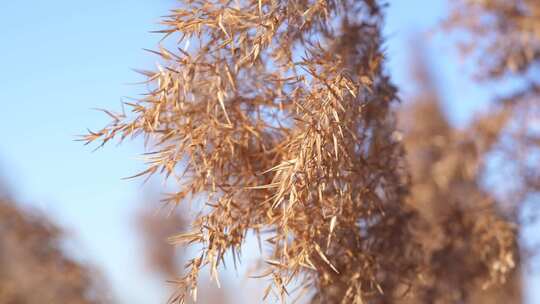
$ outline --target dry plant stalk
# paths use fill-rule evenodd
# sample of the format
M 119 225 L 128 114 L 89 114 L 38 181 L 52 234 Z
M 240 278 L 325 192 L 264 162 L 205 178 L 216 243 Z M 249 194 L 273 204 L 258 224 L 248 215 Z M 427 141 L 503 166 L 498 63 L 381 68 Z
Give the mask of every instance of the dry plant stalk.
M 265 267 L 259 276 L 271 280 L 263 299 L 272 293 L 283 301 L 293 296 L 292 286 L 297 286 L 297 297 L 310 294 L 311 303 L 394 303 L 406 296 L 419 302 L 432 303 L 435 296 L 443 303 L 469 299 L 471 289 L 502 283 L 512 273 L 516 262 L 516 230 L 498 212 L 496 200 L 477 185 L 483 156 L 495 144 L 508 115 L 489 116 L 470 127 L 478 137 L 452 130 L 443 120 L 433 122 L 443 134 L 434 136 L 431 129 L 420 131 L 434 137 L 424 147 L 408 144 L 413 158 L 406 160 L 391 108 L 396 102 L 396 89 L 382 70 L 385 58 L 381 49 L 382 3 L 374 0 L 273 0 L 213 1 L 187 0 L 163 20 L 165 36 L 178 39 L 174 50 L 161 47 L 155 52 L 163 61 L 156 71 L 141 71 L 148 79 L 150 91 L 138 101 L 125 104 L 132 110 L 130 115 L 105 112 L 113 118 L 111 124 L 82 138 L 88 143 L 98 141 L 104 144 L 116 137 L 122 139 L 142 134 L 151 145 L 151 151 L 147 154 L 148 168 L 134 177 L 159 173 L 178 182 L 178 191 L 165 197 L 166 203 L 179 204 L 190 198 L 203 203 L 188 232 L 171 237 L 173 243 L 201 246 L 200 252 L 186 263 L 186 272 L 176 282 L 178 291 L 170 301 L 183 304 L 190 295 L 196 301 L 200 269 L 208 267 L 212 277 L 219 284 L 219 267 L 228 251 L 238 261 L 248 231 L 265 240 Z M 446 274 L 447 261 L 463 261 L 466 273 Z M 438 155 L 419 163 L 413 159 L 424 150 Z M 439 172 L 424 171 L 433 164 Z M 438 145 L 437 138 L 448 141 L 445 146 Z M 424 226 L 434 231 L 422 233 Z
M 409 293 L 402 302 L 411 303 L 522 303 L 520 273 L 516 267 L 520 260 L 517 239 L 518 230 L 512 219 L 502 213 L 501 204 L 493 195 L 485 191 L 479 182 L 485 173 L 485 162 L 510 118 L 510 111 L 503 110 L 478 116 L 470 125 L 461 130 L 453 128 L 447 121 L 440 107 L 439 97 L 427 69 L 422 62 L 415 61 L 416 78 L 422 92 L 400 115 L 401 124 L 405 132 L 404 143 L 412 179 L 410 191 L 407 201 L 419 215 L 412 224 L 415 228 L 414 236 L 423 247 L 424 265 L 419 275 L 419 281 L 411 287 Z
M 497 82 L 510 89 L 495 100 L 491 114 L 498 117 L 500 112 L 507 116 L 506 123 L 496 137 L 493 152 L 498 160 L 498 172 L 490 173 L 495 176 L 495 183 L 499 185 L 497 191 L 515 221 L 519 221 L 521 225 L 528 225 L 527 221 L 518 218 L 526 213 L 536 213 L 536 208 L 529 208 L 540 190 L 540 172 L 538 168 L 540 153 L 540 130 L 537 125 L 540 120 L 540 109 L 538 103 L 540 96 L 540 83 L 535 75 L 540 61 L 540 2 L 532 0 L 515 0 L 511 1 L 495 0 L 474 1 L 470 0 L 462 0 L 451 3 L 456 7 L 444 25 L 447 29 L 467 34 L 469 41 L 461 41 L 460 45 L 466 50 L 464 54 L 477 60 L 477 75 L 483 81 Z M 486 115 L 486 124 L 495 119 L 491 119 Z
M 6 198 L 0 198 L 0 302 L 10 304 L 24 303 L 28 304 L 47 303 L 64 303 L 87 304 L 110 303 L 104 288 L 104 284 L 100 281 L 98 273 L 86 266 L 82 265 L 65 255 L 60 248 L 62 232 L 59 228 L 41 216 L 15 206 L 12 201 Z
M 192 231 L 172 238 L 175 243 L 199 243 L 204 247 L 200 254 L 187 263 L 188 273 L 178 281 L 179 293 L 173 300 L 183 302 L 189 293 L 196 299 L 199 269 L 209 265 L 213 279 L 218 280 L 218 267 L 229 250 L 238 258 L 247 232 L 252 231 L 265 238 L 272 251 L 267 258 L 267 268 L 262 275 L 273 279 L 265 295 L 273 291 L 283 299 L 292 280 L 300 278 L 300 286 L 321 291 L 314 297 L 323 302 L 335 296 L 328 286 L 340 286 L 340 302 L 360 303 L 365 296 L 379 293 L 378 275 L 393 266 L 408 273 L 413 263 L 403 263 L 407 250 L 396 246 L 393 240 L 407 234 L 407 229 L 399 224 L 408 216 L 401 199 L 405 192 L 400 172 L 401 146 L 390 138 L 394 127 L 388 106 L 395 101 L 395 89 L 381 70 L 384 57 L 380 49 L 381 6 L 375 1 L 261 1 L 187 1 L 164 20 L 166 36 L 180 34 L 179 39 L 192 47 L 180 46 L 174 51 L 163 48 L 156 52 L 165 62 L 156 72 L 143 72 L 154 87 L 145 98 L 131 104 L 134 119 L 111 113 L 113 124 L 86 137 L 87 143 L 99 139 L 104 143 L 116 136 L 123 138 L 141 133 L 154 142 L 155 151 L 148 154 L 149 168 L 139 175 L 161 172 L 179 180 L 180 191 L 167 197 L 167 201 L 178 204 L 188 196 L 205 196 L 206 202 L 199 217 L 192 224 Z
M 424 266 L 419 273 L 419 281 L 413 284 L 403 302 L 412 303 L 509 303 L 520 303 L 521 296 L 519 276 L 516 266 L 519 262 L 519 251 L 517 245 L 517 227 L 500 212 L 500 203 L 491 195 L 485 192 L 479 184 L 480 177 L 483 172 L 482 165 L 487 152 L 482 145 L 485 133 L 475 131 L 474 126 L 461 130 L 454 130 L 446 121 L 435 100 L 419 99 L 404 116 L 412 122 L 405 136 L 405 145 L 412 175 L 411 195 L 406 200 L 417 210 L 418 216 L 411 224 L 415 228 L 414 238 L 421 244 L 424 257 Z

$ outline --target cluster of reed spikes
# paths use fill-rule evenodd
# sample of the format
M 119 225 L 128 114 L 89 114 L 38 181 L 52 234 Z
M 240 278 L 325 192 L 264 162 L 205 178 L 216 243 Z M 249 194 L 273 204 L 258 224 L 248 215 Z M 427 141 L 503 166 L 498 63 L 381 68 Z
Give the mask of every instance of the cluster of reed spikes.
M 478 60 L 478 75 L 481 79 L 500 78 L 510 73 L 525 74 L 540 60 L 540 4 L 534 0 L 486 0 L 482 1 L 466 0 L 450 1 L 453 10 L 443 26 L 448 29 L 461 31 L 463 39 L 459 44 L 461 48 L 467 55 L 471 55 Z
M 0 302 L 9 304 L 32 303 L 63 303 L 90 304 L 111 303 L 105 287 L 96 271 L 89 267 L 81 264 L 66 255 L 61 249 L 63 234 L 61 230 L 47 219 L 33 212 L 15 205 L 11 199 L 0 196 Z
M 497 112 L 507 117 L 506 122 L 500 132 L 493 134 L 495 140 L 492 153 L 498 160 L 498 171 L 490 174 L 498 177 L 497 183 L 504 189 L 498 195 L 503 197 L 505 207 L 515 221 L 519 221 L 519 214 L 525 209 L 536 213 L 535 208 L 527 208 L 540 191 L 540 174 L 538 168 L 538 159 L 540 151 L 540 131 L 538 127 L 540 112 L 538 100 L 540 96 L 540 83 L 536 74 L 540 61 L 540 2 L 532 0 L 514 0 L 510 1 L 492 0 L 479 1 L 462 0 L 453 2 L 454 9 L 443 26 L 450 31 L 457 32 L 470 39 L 458 41 L 458 45 L 466 52 L 462 53 L 475 61 L 476 77 L 483 83 L 497 83 L 509 88 L 494 100 L 491 112 L 486 113 L 485 125 L 497 119 L 490 119 L 488 115 L 501 116 Z M 522 219 L 520 224 L 526 224 Z
M 112 117 L 111 125 L 83 137 L 87 143 L 98 141 L 104 144 L 114 138 L 122 139 L 143 134 L 152 149 L 146 156 L 148 168 L 136 176 L 159 174 L 177 181 L 179 191 L 165 196 L 164 201 L 176 205 L 192 199 L 199 210 L 188 231 L 170 238 L 174 244 L 198 245 L 201 251 L 186 263 L 186 271 L 176 282 L 178 290 L 170 301 L 184 303 L 189 296 L 197 300 L 199 273 L 206 266 L 219 286 L 219 268 L 228 252 L 238 261 L 248 233 L 255 232 L 266 251 L 262 255 L 266 263 L 259 276 L 270 279 L 263 300 L 271 294 L 284 301 L 288 298 L 309 296 L 311 303 L 358 303 L 398 302 L 407 297 L 413 302 L 432 303 L 435 297 L 443 303 L 471 300 L 470 291 L 504 283 L 507 277 L 514 275 L 518 257 L 516 239 L 517 231 L 505 217 L 499 214 L 497 201 L 478 186 L 484 157 L 497 142 L 511 115 L 504 111 L 488 116 L 469 127 L 476 133 L 452 131 L 443 120 L 426 123 L 440 129 L 423 131 L 430 140 L 417 147 L 409 137 L 404 143 L 397 129 L 392 107 L 397 101 L 395 88 L 384 71 L 385 57 L 382 48 L 383 2 L 372 0 L 275 0 L 213 1 L 187 0 L 163 19 L 164 36 L 177 39 L 173 49 L 162 47 L 154 52 L 163 61 L 156 71 L 140 71 L 148 78 L 149 92 L 136 102 L 125 104 L 132 110 L 129 115 L 104 111 Z M 447 274 L 449 260 L 468 272 Z M 411 134 L 423 126 L 416 119 L 411 125 Z M 429 116 L 437 112 L 436 107 L 428 108 Z M 405 148 L 412 150 L 408 159 L 405 155 Z M 415 162 L 426 153 L 430 158 Z
M 165 279 L 170 280 L 176 278 L 181 270 L 186 257 L 186 252 L 170 245 L 167 239 L 174 234 L 185 230 L 188 223 L 188 218 L 178 209 L 168 212 L 165 217 L 162 213 L 156 212 L 155 205 L 151 204 L 155 208 L 144 207 L 137 214 L 135 223 L 143 241 L 143 252 L 146 262 L 147 269 Z M 202 304 L 229 303 L 227 288 L 218 288 L 213 284 L 209 284 L 204 282 L 200 282 L 201 287 L 200 296 L 196 303 Z M 187 303 L 194 303 L 189 298 Z M 159 200 L 157 198 L 154 203 Z
M 414 67 L 417 72 L 417 80 L 421 93 L 400 112 L 400 125 L 404 132 L 404 142 L 411 178 L 410 192 L 406 201 L 415 209 L 417 216 L 411 223 L 415 229 L 414 237 L 423 247 L 424 266 L 409 296 L 402 301 L 408 303 L 521 303 L 520 252 L 517 242 L 518 228 L 510 217 L 502 211 L 502 206 L 495 196 L 482 187 L 481 180 L 486 171 L 485 164 L 504 127 L 510 118 L 510 112 L 504 109 L 477 116 L 467 127 L 457 129 L 451 126 L 441 109 L 440 98 L 428 72 L 423 63 L 416 60 Z

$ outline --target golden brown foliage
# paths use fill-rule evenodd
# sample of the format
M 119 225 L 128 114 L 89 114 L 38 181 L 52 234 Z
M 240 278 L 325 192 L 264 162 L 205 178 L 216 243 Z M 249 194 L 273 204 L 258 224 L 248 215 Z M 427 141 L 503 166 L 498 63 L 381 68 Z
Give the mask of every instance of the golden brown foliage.
M 66 303 L 85 304 L 110 303 L 107 299 L 103 289 L 103 283 L 99 281 L 99 277 L 95 271 L 78 263 L 64 254 L 61 249 L 62 231 L 46 219 L 33 212 L 24 210 L 16 206 L 8 199 L 0 198 L 0 302 L 8 304 Z
M 538 159 L 540 151 L 540 130 L 538 126 L 540 115 L 538 104 L 540 96 L 540 84 L 537 78 L 537 69 L 540 62 L 540 2 L 532 0 L 516 0 L 510 1 L 492 0 L 476 1 L 462 0 L 451 3 L 456 7 L 444 26 L 450 29 L 461 29 L 468 34 L 469 41 L 462 43 L 469 50 L 465 53 L 478 59 L 477 74 L 482 80 L 495 81 L 512 89 L 494 101 L 492 112 L 486 114 L 485 124 L 493 123 L 498 118 L 490 118 L 490 114 L 496 117 L 505 116 L 506 120 L 501 127 L 502 131 L 494 135 L 495 153 L 499 158 L 498 183 L 503 186 L 498 194 L 504 197 L 504 204 L 508 207 L 516 220 L 527 204 L 540 189 L 540 177 L 538 169 Z
M 412 179 L 408 203 L 413 206 L 419 216 L 414 220 L 415 236 L 422 245 L 425 262 L 417 282 L 411 289 L 407 299 L 407 303 L 521 303 L 520 275 L 516 268 L 519 261 L 519 251 L 517 245 L 517 227 L 502 214 L 500 203 L 480 185 L 486 160 L 509 118 L 509 110 L 478 117 L 470 126 L 461 130 L 453 128 L 444 117 L 436 91 L 427 72 L 422 69 L 418 79 L 423 93 L 400 115 L 405 132 L 404 143 Z M 417 64 L 417 69 L 421 69 L 421 64 Z
M 185 261 L 185 256 L 184 252 L 179 252 L 176 247 L 171 245 L 168 241 L 169 237 L 180 231 L 185 231 L 187 220 L 178 210 L 170 210 L 165 215 L 155 212 L 154 209 L 144 208 L 137 214 L 137 227 L 144 241 L 144 254 L 146 258 L 149 269 L 161 275 L 168 280 L 173 280 L 178 276 L 182 266 Z M 197 303 L 206 303 L 211 304 L 218 303 L 229 304 L 225 288 L 220 289 L 207 282 L 202 282 Z M 194 303 L 188 300 L 187 303 Z
M 160 172 L 179 179 L 181 190 L 169 197 L 168 201 L 179 203 L 188 195 L 205 194 L 207 201 L 202 213 L 192 224 L 192 232 L 176 236 L 175 242 L 200 243 L 204 250 L 188 264 L 188 273 L 180 280 L 178 300 L 182 303 L 188 291 L 196 298 L 199 269 L 208 264 L 214 279 L 218 279 L 217 268 L 227 250 L 238 256 L 248 231 L 263 232 L 271 251 L 264 274 L 273 280 L 266 293 L 273 290 L 283 298 L 292 279 L 304 276 L 300 285 L 316 287 L 318 291 L 347 278 L 347 288 L 341 297 L 344 302 L 360 302 L 362 297 L 379 289 L 377 278 L 382 269 L 390 267 L 396 256 L 404 253 L 387 235 L 398 238 L 408 230 L 398 228 L 403 214 L 400 199 L 403 193 L 398 166 L 399 146 L 390 139 L 393 128 L 388 109 L 396 91 L 382 72 L 383 55 L 380 51 L 380 5 L 370 1 L 185 1 L 185 7 L 177 9 L 164 21 L 166 35 L 180 33 L 182 40 L 194 45 L 193 50 L 178 48 L 178 53 L 162 49 L 157 52 L 167 64 L 156 72 L 144 72 L 155 87 L 145 98 L 131 105 L 136 116 L 132 120 L 115 114 L 111 126 L 87 136 L 89 142 L 99 138 L 106 142 L 118 134 L 123 138 L 141 132 L 155 142 L 156 150 L 149 155 L 149 168 L 141 174 Z M 316 298 L 324 299 L 328 295 L 318 294 Z
M 449 2 L 453 7 L 452 12 L 446 23 L 446 27 L 452 29 L 463 29 L 468 34 L 467 39 L 461 41 L 461 45 L 467 54 L 471 54 L 479 60 L 480 71 L 477 75 L 483 78 L 497 78 L 505 76 L 509 73 L 526 74 L 532 65 L 537 65 L 540 59 L 540 3 L 535 0 L 460 0 Z
M 501 213 L 499 201 L 480 186 L 486 155 L 494 149 L 513 114 L 504 107 L 478 119 L 465 131 L 455 130 L 448 125 L 434 102 L 420 102 L 407 129 L 405 144 L 410 156 L 406 158 L 391 108 L 396 102 L 396 89 L 382 70 L 385 58 L 381 49 L 382 3 L 374 0 L 279 0 L 209 1 L 187 0 L 164 19 L 162 34 L 179 39 L 173 51 L 160 47 L 155 53 L 163 60 L 157 71 L 141 71 L 148 79 L 150 90 L 146 96 L 126 105 L 132 109 L 130 115 L 107 112 L 113 123 L 84 137 L 87 142 L 99 141 L 103 144 L 116 137 L 121 139 L 141 134 L 151 143 L 151 151 L 147 154 L 148 168 L 136 176 L 159 174 L 178 180 L 178 191 L 165 197 L 166 202 L 178 204 L 192 198 L 200 210 L 187 231 L 172 238 L 175 244 L 197 245 L 200 250 L 187 264 L 186 273 L 177 280 L 178 292 L 172 300 L 183 304 L 190 294 L 196 300 L 200 270 L 209 267 L 212 278 L 218 282 L 218 269 L 228 251 L 238 261 L 247 234 L 253 232 L 265 241 L 265 267 L 259 276 L 271 279 L 264 298 L 272 293 L 283 300 L 292 295 L 292 287 L 298 287 L 298 297 L 310 292 L 312 303 L 399 303 L 404 295 L 414 303 L 453 303 L 475 299 L 478 290 L 506 282 L 508 276 L 516 276 L 514 268 L 519 261 L 516 242 L 517 228 Z M 510 55 L 501 55 L 507 65 Z

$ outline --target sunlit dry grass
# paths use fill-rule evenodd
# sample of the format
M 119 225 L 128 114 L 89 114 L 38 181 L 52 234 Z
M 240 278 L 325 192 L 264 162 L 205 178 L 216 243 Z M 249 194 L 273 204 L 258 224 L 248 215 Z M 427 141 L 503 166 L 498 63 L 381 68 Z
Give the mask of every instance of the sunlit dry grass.
M 106 112 L 112 119 L 111 124 L 84 137 L 86 143 L 144 135 L 151 150 L 145 155 L 148 168 L 134 177 L 157 174 L 178 181 L 178 191 L 163 198 L 166 203 L 180 204 L 189 199 L 203 201 L 187 232 L 169 238 L 175 244 L 197 244 L 202 248 L 186 265 L 186 272 L 176 280 L 178 291 L 170 301 L 182 303 L 189 297 L 197 299 L 199 272 L 206 266 L 219 286 L 219 270 L 228 251 L 239 263 L 247 232 L 256 232 L 264 249 L 261 254 L 266 263 L 258 277 L 270 280 L 263 299 L 272 294 L 283 301 L 308 295 L 312 303 L 361 303 L 398 302 L 404 297 L 425 303 L 450 303 L 470 300 L 470 292 L 505 283 L 507 277 L 513 275 L 518 261 L 516 219 L 501 213 L 497 199 L 479 186 L 486 156 L 499 142 L 514 114 L 513 107 L 500 106 L 476 120 L 464 131 L 451 129 L 439 112 L 435 101 L 423 102 L 412 115 L 405 141 L 396 126 L 393 107 L 397 105 L 397 91 L 384 71 L 385 56 L 382 47 L 383 4 L 379 1 L 288 0 L 202 1 L 186 0 L 163 19 L 163 35 L 177 41 L 174 49 L 160 48 L 154 52 L 162 61 L 155 71 L 139 71 L 148 78 L 150 91 L 136 102 L 126 103 L 130 114 Z
M 93 269 L 78 262 L 66 254 L 62 249 L 63 231 L 39 213 L 18 207 L 12 200 L 5 198 L 0 193 L 0 303 L 13 304 L 63 303 L 88 304 L 110 303 L 111 299 L 107 293 L 106 283 L 101 279 L 99 273 Z

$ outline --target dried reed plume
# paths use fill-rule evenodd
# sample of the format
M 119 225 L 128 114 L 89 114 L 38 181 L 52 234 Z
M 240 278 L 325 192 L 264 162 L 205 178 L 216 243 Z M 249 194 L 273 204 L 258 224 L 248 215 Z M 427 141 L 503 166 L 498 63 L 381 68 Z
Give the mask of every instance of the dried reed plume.
M 144 252 L 149 270 L 154 272 L 169 280 L 174 279 L 179 273 L 183 262 L 185 262 L 185 253 L 177 251 L 175 247 L 171 246 L 167 240 L 170 236 L 180 231 L 184 231 L 188 220 L 185 215 L 180 214 L 180 210 L 173 210 L 165 215 L 159 214 L 153 209 L 146 207 L 141 209 L 136 218 L 137 229 L 140 233 L 144 242 Z M 227 291 L 223 288 L 219 289 L 215 286 L 211 284 L 205 284 L 202 282 L 197 303 L 203 304 L 206 303 L 211 304 L 220 303 L 224 304 L 229 303 L 227 299 Z M 193 303 L 189 299 L 186 303 Z
M 61 303 L 88 304 L 111 303 L 97 272 L 90 268 L 82 265 L 66 255 L 61 249 L 62 231 L 45 218 L 31 211 L 25 210 L 14 205 L 12 201 L 6 198 L 0 198 L 0 302 L 8 304 Z
M 400 119 L 405 132 L 404 143 L 412 179 L 408 204 L 412 205 L 419 215 L 413 224 L 417 241 L 422 244 L 425 264 L 419 276 L 419 282 L 413 284 L 403 302 L 412 303 L 521 303 L 520 273 L 516 266 L 520 262 L 517 240 L 518 230 L 509 217 L 502 212 L 500 202 L 480 186 L 487 159 L 510 116 L 508 110 L 479 117 L 462 130 L 451 126 L 442 113 L 438 94 L 428 70 L 420 60 L 413 60 L 418 84 L 422 93 L 401 112 Z
M 466 34 L 459 44 L 466 54 L 475 57 L 478 61 L 478 76 L 483 79 L 498 78 L 511 74 L 524 75 L 529 71 L 531 66 L 539 64 L 540 58 L 540 3 L 535 0 L 486 0 L 482 1 L 466 0 L 451 1 L 452 12 L 445 23 L 444 27 L 451 30 L 458 30 Z
M 155 52 L 163 61 L 156 71 L 140 71 L 148 78 L 149 92 L 136 102 L 125 104 L 132 110 L 130 115 L 104 111 L 113 118 L 111 124 L 84 137 L 86 143 L 143 135 L 152 148 L 147 154 L 148 168 L 134 177 L 158 173 L 178 181 L 178 191 L 164 197 L 167 203 L 180 204 L 189 198 L 198 204 L 199 214 L 191 223 L 189 231 L 170 238 L 174 244 L 196 244 L 202 249 L 186 263 L 186 272 L 176 282 L 178 291 L 170 301 L 184 303 L 189 296 L 196 300 L 200 270 L 208 266 L 213 279 L 219 284 L 219 267 L 229 251 L 237 262 L 248 233 L 253 232 L 264 241 L 266 265 L 259 276 L 270 280 L 264 299 L 272 293 L 283 301 L 289 297 L 309 295 L 312 303 L 399 303 L 403 296 L 424 303 L 469 300 L 470 290 L 502 283 L 511 275 L 518 260 L 515 228 L 499 213 L 497 200 L 478 186 L 483 158 L 496 142 L 510 115 L 496 113 L 476 122 L 465 132 L 453 131 L 431 105 L 427 106 L 434 121 L 426 121 L 427 126 L 411 124 L 405 146 L 412 151 L 410 158 L 406 158 L 391 108 L 397 101 L 395 88 L 384 71 L 381 30 L 384 4 L 374 0 L 275 0 L 213 1 L 187 0 L 163 20 L 163 35 L 178 39 L 174 50 L 161 47 Z M 454 266 L 465 272 L 448 272 L 449 262 L 464 264 Z M 425 144 L 412 144 L 414 136 L 428 137 Z
M 532 213 L 537 213 L 536 208 L 528 208 L 534 201 L 540 190 L 540 172 L 538 168 L 538 159 L 540 155 L 540 130 L 537 125 L 540 120 L 540 109 L 537 102 L 540 97 L 540 83 L 535 74 L 540 62 L 540 2 L 532 0 L 515 0 L 511 1 L 491 0 L 479 1 L 462 0 L 451 3 L 455 8 L 444 25 L 447 29 L 466 33 L 469 39 L 459 43 L 465 50 L 465 54 L 477 60 L 476 68 L 477 74 L 482 81 L 498 82 L 508 89 L 493 102 L 491 113 L 486 113 L 484 123 L 479 127 L 485 127 L 497 122 L 497 118 L 489 117 L 505 117 L 500 132 L 491 135 L 494 144 L 492 153 L 497 158 L 498 172 L 493 172 L 495 183 L 500 186 L 493 188 L 499 197 L 503 197 L 503 203 L 514 220 L 522 225 L 529 224 L 521 218 L 530 217 Z

